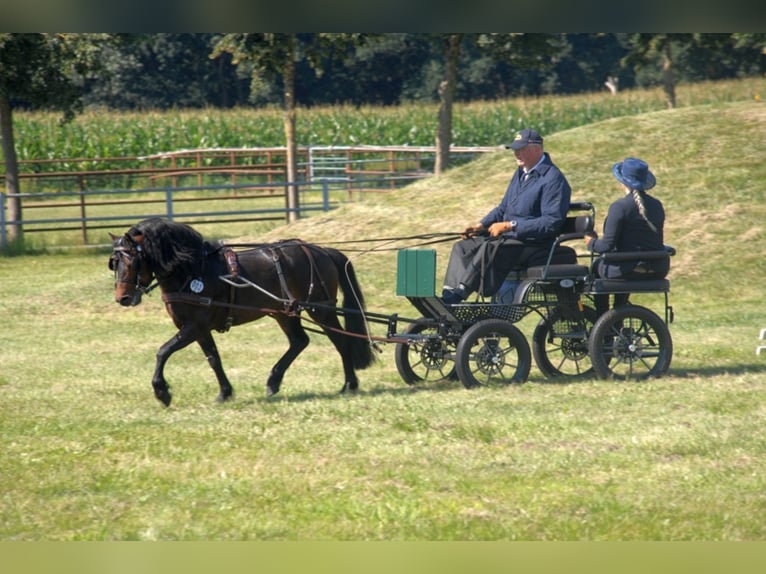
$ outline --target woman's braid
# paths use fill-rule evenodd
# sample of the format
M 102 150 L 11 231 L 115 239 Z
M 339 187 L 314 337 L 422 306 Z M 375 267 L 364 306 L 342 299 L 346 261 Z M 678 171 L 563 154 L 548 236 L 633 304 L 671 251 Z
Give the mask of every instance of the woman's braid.
M 643 193 L 636 189 L 632 189 L 631 193 L 633 200 L 636 205 L 641 216 L 646 222 L 652 230 L 653 232 L 657 233 L 657 229 L 655 225 L 647 218 L 645 206 L 643 200 Z

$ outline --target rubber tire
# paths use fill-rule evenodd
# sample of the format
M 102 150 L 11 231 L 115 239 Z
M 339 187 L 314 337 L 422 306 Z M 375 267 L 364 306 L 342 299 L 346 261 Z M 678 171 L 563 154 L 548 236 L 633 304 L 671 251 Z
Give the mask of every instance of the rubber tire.
M 583 310 L 586 334 L 584 338 L 567 338 L 557 337 L 551 342 L 549 338 L 551 326 L 564 321 L 561 307 L 553 308 L 549 316 L 540 320 L 533 333 L 531 346 L 534 359 L 536 364 L 547 379 L 574 378 L 585 378 L 595 376 L 589 352 L 588 337 L 598 317 L 596 310 L 591 307 L 585 306 Z M 553 350 L 561 353 L 562 357 L 558 367 L 553 364 L 550 356 Z M 586 368 L 580 368 L 582 361 L 586 361 Z M 564 369 L 565 365 L 573 365 L 570 370 Z M 564 324 L 559 326 L 560 330 L 564 328 Z M 556 343 L 557 347 L 553 348 Z
M 400 376 L 405 383 L 409 385 L 425 382 L 430 382 L 448 379 L 454 380 L 457 378 L 454 360 L 456 346 L 441 338 L 439 341 L 429 341 L 425 343 L 397 343 L 394 352 L 395 363 Z M 406 327 L 403 334 L 421 334 L 429 332 L 437 332 L 434 326 L 424 322 L 413 322 Z
M 654 377 L 659 377 L 666 373 L 670 366 L 673 350 L 672 340 L 668 327 L 661 317 L 649 309 L 638 305 L 626 305 L 609 310 L 600 317 L 592 329 L 589 341 L 589 351 L 594 370 L 601 379 L 628 380 L 642 380 Z M 625 329 L 631 330 L 626 334 Z
M 512 383 L 522 383 L 527 380 L 531 367 L 531 353 L 529 345 L 522 332 L 513 324 L 500 319 L 488 319 L 477 322 L 467 329 L 458 342 L 455 362 L 458 377 L 465 387 L 469 389 L 480 386 L 506 385 Z M 492 350 L 488 340 L 500 340 L 500 346 Z M 499 371 L 496 364 L 489 364 L 499 357 L 501 364 Z M 497 354 L 498 348 L 502 353 Z

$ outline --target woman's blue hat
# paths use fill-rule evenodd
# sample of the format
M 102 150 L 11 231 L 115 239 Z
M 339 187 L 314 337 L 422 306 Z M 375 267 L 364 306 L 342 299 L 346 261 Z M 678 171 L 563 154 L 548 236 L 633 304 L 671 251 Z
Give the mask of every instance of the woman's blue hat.
M 619 181 L 630 188 L 641 191 L 645 191 L 654 187 L 656 183 L 656 179 L 649 169 L 647 163 L 642 160 L 635 158 L 627 158 L 622 162 L 614 163 L 612 170 L 614 177 Z

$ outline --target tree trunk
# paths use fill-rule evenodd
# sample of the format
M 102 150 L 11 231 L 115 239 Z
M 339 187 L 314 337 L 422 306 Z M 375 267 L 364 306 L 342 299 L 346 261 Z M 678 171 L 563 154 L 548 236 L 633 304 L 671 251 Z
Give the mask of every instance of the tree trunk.
M 283 74 L 284 88 L 284 125 L 286 140 L 286 155 L 288 187 L 287 192 L 288 222 L 295 222 L 299 217 L 299 189 L 297 185 L 298 178 L 297 167 L 297 148 L 295 131 L 296 121 L 295 98 L 295 66 L 296 38 L 294 33 L 291 37 Z
M 670 43 L 668 40 L 663 48 L 662 65 L 662 77 L 663 89 L 665 93 L 667 105 L 670 110 L 676 107 L 676 95 L 675 91 L 676 83 Z
M 13 131 L 12 110 L 8 96 L 0 92 L 0 141 L 4 158 L 5 168 L 5 190 L 10 195 L 16 195 L 20 193 L 18 177 L 18 165 L 14 141 Z M 6 220 L 20 222 L 22 213 L 22 205 L 21 198 L 17 196 L 8 198 L 8 210 Z M 20 243 L 23 239 L 23 228 L 21 223 L 13 223 L 8 226 L 8 243 Z
M 438 117 L 438 126 L 436 140 L 436 158 L 434 172 L 437 176 L 448 168 L 452 133 L 452 111 L 457 74 L 457 68 L 460 52 L 460 45 L 462 38 L 462 34 L 450 34 L 447 39 L 447 45 L 445 51 L 445 78 L 440 82 L 438 90 L 440 102 Z

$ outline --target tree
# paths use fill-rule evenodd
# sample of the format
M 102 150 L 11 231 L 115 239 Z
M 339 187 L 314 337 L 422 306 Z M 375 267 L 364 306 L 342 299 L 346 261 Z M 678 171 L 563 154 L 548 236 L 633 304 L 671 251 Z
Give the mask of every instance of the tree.
M 323 58 L 343 51 L 346 46 L 364 42 L 364 34 L 295 34 L 273 33 L 236 33 L 223 35 L 214 46 L 211 58 L 215 58 L 227 53 L 232 55 L 233 63 L 251 70 L 251 95 L 256 94 L 263 89 L 266 82 L 282 78 L 284 125 L 286 144 L 286 152 L 288 196 L 288 221 L 295 221 L 299 216 L 299 195 L 297 171 L 297 146 L 295 136 L 296 112 L 295 82 L 296 72 L 296 63 L 300 57 L 305 57 L 310 66 L 319 74 L 323 72 L 322 64 Z
M 439 174 L 449 166 L 449 150 L 452 137 L 452 108 L 458 74 L 458 66 L 461 53 L 461 44 L 465 42 L 472 43 L 494 61 L 509 64 L 518 68 L 529 68 L 548 69 L 554 64 L 554 56 L 562 51 L 566 45 L 564 37 L 559 35 L 512 33 L 493 33 L 489 34 L 451 34 L 439 35 L 444 44 L 444 79 L 440 82 L 438 91 L 440 101 L 436 142 L 436 152 L 435 173 Z
M 632 65 L 638 72 L 645 65 L 661 60 L 661 81 L 668 108 L 674 108 L 676 104 L 676 95 L 675 91 L 677 80 L 674 63 L 674 57 L 673 42 L 686 42 L 690 40 L 692 34 L 659 34 L 638 33 L 629 35 L 628 43 L 630 50 L 629 54 L 623 60 L 626 65 Z
M 447 34 L 444 40 L 445 66 L 445 75 L 438 88 L 439 101 L 438 124 L 436 138 L 436 154 L 434 171 L 435 175 L 439 175 L 448 167 L 452 134 L 452 112 L 457 75 L 458 60 L 460 55 L 460 45 L 463 38 L 463 33 Z
M 22 207 L 18 174 L 18 164 L 15 148 L 13 126 L 13 107 L 23 107 L 31 109 L 51 109 L 63 112 L 62 122 L 70 121 L 82 108 L 77 78 L 85 76 L 96 64 L 96 41 L 104 39 L 105 35 L 86 34 L 0 33 L 0 131 L 5 168 L 5 185 L 9 198 L 8 219 L 12 222 L 9 227 L 9 241 L 19 243 L 23 241 L 23 231 L 21 223 Z
M 113 41 L 101 51 L 100 58 L 103 68 L 109 73 L 85 82 L 83 100 L 84 105 L 102 106 L 112 109 L 155 109 L 216 107 L 226 108 L 247 103 L 247 81 L 239 78 L 229 56 L 221 57 L 214 61 L 208 58 L 218 35 L 198 33 L 121 33 L 113 36 Z

